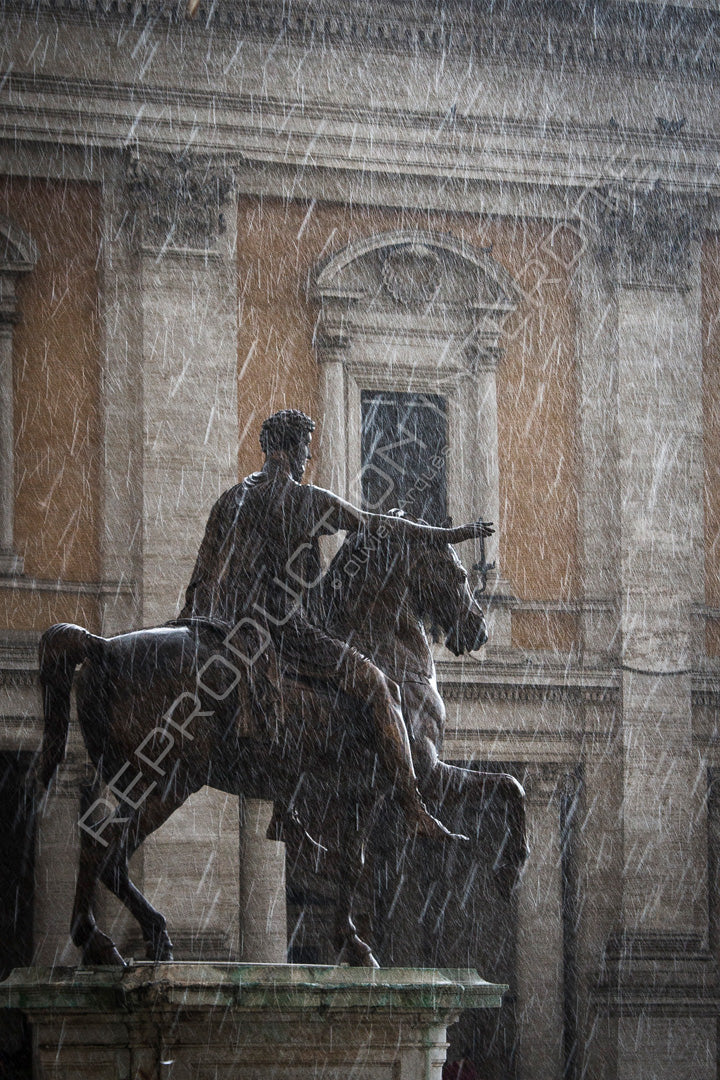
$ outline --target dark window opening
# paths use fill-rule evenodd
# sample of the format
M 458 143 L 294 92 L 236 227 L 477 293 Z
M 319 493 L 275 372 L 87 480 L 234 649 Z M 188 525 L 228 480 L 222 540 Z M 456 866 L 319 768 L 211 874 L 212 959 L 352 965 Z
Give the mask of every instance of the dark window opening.
M 400 508 L 412 516 L 435 525 L 442 525 L 447 517 L 446 463 L 447 451 L 447 401 L 439 395 L 363 390 L 361 396 L 362 418 L 362 501 L 364 509 L 383 514 L 394 508 Z

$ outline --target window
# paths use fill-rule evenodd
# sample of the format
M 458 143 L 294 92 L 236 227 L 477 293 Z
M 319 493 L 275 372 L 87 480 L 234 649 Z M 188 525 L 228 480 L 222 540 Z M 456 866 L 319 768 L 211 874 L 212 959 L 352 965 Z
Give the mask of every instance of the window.
M 447 452 L 447 401 L 440 395 L 364 390 L 361 394 L 361 491 L 363 507 L 375 512 L 386 512 L 396 507 L 431 524 L 442 524 L 447 516 L 446 456 Z

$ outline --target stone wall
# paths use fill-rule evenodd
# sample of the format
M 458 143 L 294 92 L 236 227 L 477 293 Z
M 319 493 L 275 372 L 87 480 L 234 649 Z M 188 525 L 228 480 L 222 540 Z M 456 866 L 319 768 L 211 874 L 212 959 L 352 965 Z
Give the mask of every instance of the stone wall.
M 533 856 L 512 902 L 497 899 L 489 863 L 442 862 L 449 901 L 465 907 L 457 927 L 445 922 L 437 895 L 423 911 L 427 865 L 408 881 L 398 925 L 423 924 L 422 938 L 401 946 L 384 930 L 388 954 L 407 962 L 477 962 L 512 989 L 494 1033 L 465 1018 L 463 1033 L 493 1047 L 485 1060 L 487 1076 L 628 1078 L 716 1076 L 718 820 L 715 783 L 720 695 L 718 281 L 718 17 L 710 5 L 556 4 L 481 13 L 466 4 L 412 4 L 401 17 L 381 4 L 352 19 L 339 3 L 302 4 L 291 19 L 273 4 L 216 4 L 188 23 L 178 5 L 8 2 L 2 13 L 1 232 L 9 251 L 0 268 L 1 376 L 14 392 L 0 403 L 2 493 L 14 510 L 13 536 L 0 538 L 0 749 L 25 754 L 39 744 L 41 707 L 34 650 L 38 632 L 54 620 L 75 620 L 108 635 L 172 616 L 188 578 L 209 508 L 220 491 L 260 464 L 256 429 L 266 413 L 288 404 L 308 410 L 320 421 L 312 477 L 352 495 L 357 478 L 358 394 L 366 385 L 446 392 L 450 405 L 449 502 L 463 513 L 489 509 L 500 527 L 487 599 L 493 636 L 482 657 L 459 662 L 438 652 L 439 677 L 448 706 L 446 758 L 508 767 L 526 782 Z M 167 913 L 182 956 L 233 957 L 264 939 L 258 896 L 272 909 L 264 941 L 282 952 L 282 852 L 261 840 L 266 811 L 203 788 L 136 858 L 133 873 Z M 35 946 L 41 959 L 66 956 L 82 748 L 74 743 L 36 840 Z M 394 284 L 375 305 L 368 282 L 393 247 L 443 277 L 421 318 Z M 101 916 L 127 950 L 138 948 L 136 929 L 109 903 Z M 487 901 L 496 948 L 464 930 Z M 290 867 L 287 882 L 296 916 L 299 892 Z

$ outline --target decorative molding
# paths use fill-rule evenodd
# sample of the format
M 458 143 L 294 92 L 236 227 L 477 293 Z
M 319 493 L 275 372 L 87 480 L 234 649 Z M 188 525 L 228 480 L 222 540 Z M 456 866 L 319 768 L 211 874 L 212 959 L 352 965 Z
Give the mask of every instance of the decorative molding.
M 38 254 L 34 240 L 4 215 L 0 215 L 0 325 L 5 324 L 11 326 L 19 320 L 17 309 L 15 288 L 17 276 L 31 271 L 37 262 Z
M 593 996 L 597 1005 L 611 1015 L 716 1016 L 720 1007 L 717 963 L 699 935 L 677 933 L 628 930 L 622 933 L 611 935 L 606 944 L 597 986 Z
M 693 708 L 700 707 L 706 707 L 720 709 L 720 684 L 715 688 L 693 689 L 691 692 L 691 702 Z
M 528 806 L 548 807 L 553 804 L 558 808 L 564 798 L 573 798 L 576 794 L 581 782 L 579 766 L 567 762 L 551 761 L 540 762 L 534 761 L 528 763 L 519 776 L 525 789 Z
M 515 13 L 513 5 L 486 13 L 464 3 L 447 0 L 440 20 L 432 3 L 416 3 L 411 16 L 386 5 L 363 13 L 329 1 L 288 6 L 277 0 L 201 0 L 197 18 L 189 24 L 184 18 L 185 0 L 11 0 L 5 7 L 37 13 L 38 8 L 68 19 L 88 18 L 127 21 L 137 25 L 162 19 L 170 32 L 199 35 L 223 30 L 277 44 L 282 40 L 325 48 L 333 45 L 366 50 L 439 54 L 469 54 L 508 65 L 517 64 L 566 69 L 592 66 L 607 69 L 715 76 L 718 72 L 717 47 L 720 37 L 720 16 L 708 3 L 705 10 L 599 0 L 591 6 L 572 0 L 566 4 L 537 3 L 530 12 Z M 452 111 L 446 121 L 453 123 Z
M 446 278 L 446 268 L 435 251 L 422 244 L 411 243 L 403 247 L 391 249 L 383 256 L 381 273 L 383 285 L 392 298 L 400 304 L 406 307 L 429 304 L 442 292 L 447 291 Z
M 524 682 L 514 683 L 445 682 L 440 679 L 439 684 L 444 699 L 449 702 L 510 702 L 544 704 L 548 703 L 575 704 L 617 704 L 620 700 L 620 691 L 618 686 L 586 686 L 532 685 Z
M 233 187 L 232 173 L 216 158 L 177 154 L 136 156 L 131 157 L 127 171 L 128 191 L 138 210 L 142 226 L 142 244 L 154 252 L 169 250 L 197 256 L 211 249 L 225 228 L 222 209 Z
M 87 595 L 98 597 L 135 596 L 137 591 L 137 584 L 133 582 L 104 581 L 96 582 L 43 579 L 26 576 L 8 580 L 0 579 L 0 589 L 8 589 L 56 594 Z M 0 642 L 4 631 L 0 630 Z
M 393 300 L 407 306 L 435 303 L 441 306 L 463 307 L 469 305 L 480 311 L 488 310 L 505 314 L 513 310 L 521 298 L 520 290 L 509 274 L 491 255 L 492 247 L 476 247 L 452 235 L 420 230 L 397 230 L 372 235 L 350 244 L 324 262 L 317 272 L 315 292 L 322 299 L 370 300 L 379 295 L 383 287 Z
M 648 186 L 641 187 L 627 184 L 614 185 L 599 193 L 597 206 L 599 231 L 598 258 L 608 268 L 615 266 L 623 284 L 659 287 L 683 287 L 687 285 L 693 259 L 693 243 L 700 238 L 703 222 L 707 209 L 707 200 L 699 196 L 689 196 L 669 190 L 658 180 Z
M 0 687 L 26 688 L 31 687 L 39 687 L 39 676 L 37 671 L 0 669 Z
M 315 291 L 322 307 L 315 341 L 321 354 L 326 341 L 334 355 L 355 336 L 386 342 L 389 332 L 396 343 L 409 344 L 425 341 L 457 339 L 464 370 L 472 372 L 484 367 L 494 368 L 500 356 L 500 336 L 504 322 L 521 301 L 521 292 L 507 271 L 491 256 L 491 248 L 477 248 L 451 235 L 414 230 L 403 230 L 372 235 L 349 245 L 323 263 L 316 274 Z

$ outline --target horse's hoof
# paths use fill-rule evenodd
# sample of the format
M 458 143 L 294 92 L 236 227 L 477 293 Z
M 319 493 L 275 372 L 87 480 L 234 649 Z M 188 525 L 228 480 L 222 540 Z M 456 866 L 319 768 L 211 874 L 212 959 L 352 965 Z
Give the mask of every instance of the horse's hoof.
M 82 962 L 84 966 L 113 966 L 126 967 L 125 961 L 110 938 L 100 931 L 95 931 L 82 949 Z
M 163 933 L 153 940 L 147 943 L 146 950 L 146 956 L 148 960 L 157 963 L 172 962 L 174 958 L 173 955 L 173 944 L 167 934 Z
M 381 967 L 375 958 L 369 945 L 356 935 L 352 935 L 350 938 L 346 939 L 340 952 L 338 959 L 338 963 L 345 962 L 354 967 L 363 967 L 375 969 Z

